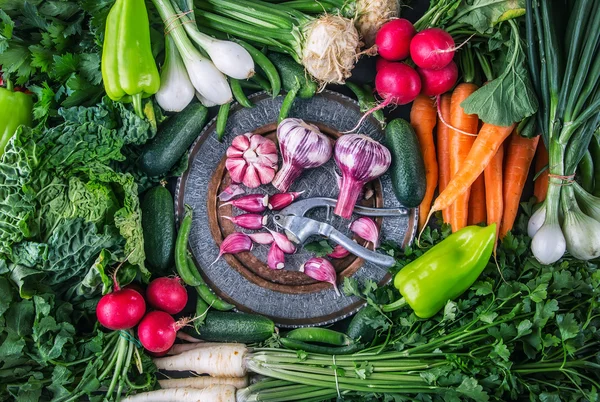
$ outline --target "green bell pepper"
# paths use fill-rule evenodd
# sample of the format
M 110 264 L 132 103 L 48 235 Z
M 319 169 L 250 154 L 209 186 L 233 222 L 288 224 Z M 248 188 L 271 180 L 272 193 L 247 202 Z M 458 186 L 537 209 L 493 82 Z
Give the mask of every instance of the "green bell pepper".
M 7 88 L 0 88 L 0 157 L 3 153 L 8 142 L 19 126 L 23 125 L 31 127 L 33 116 L 32 117 L 33 102 L 31 95 L 21 92 L 16 92 L 12 91 L 12 85 L 7 81 Z
M 407 265 L 395 275 L 394 284 L 403 297 L 395 302 L 381 307 L 383 311 L 393 311 L 407 304 L 412 308 L 417 316 L 421 318 L 430 318 L 442 309 L 448 301 L 456 298 L 472 286 L 488 263 L 496 241 L 496 224 L 485 227 L 475 226 L 468 226 L 452 234 L 429 250 L 420 257 Z
M 116 0 L 107 17 L 101 67 L 105 90 L 108 96 L 114 101 L 133 102 L 134 108 L 137 114 L 142 118 L 142 98 L 148 97 L 158 92 L 160 85 L 160 76 L 152 53 L 150 37 L 149 20 L 144 0 Z

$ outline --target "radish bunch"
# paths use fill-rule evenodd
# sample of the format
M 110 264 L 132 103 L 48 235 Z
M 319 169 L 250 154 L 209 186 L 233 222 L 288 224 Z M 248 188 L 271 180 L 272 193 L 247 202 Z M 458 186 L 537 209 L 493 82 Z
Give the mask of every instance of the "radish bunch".
M 458 69 L 456 64 L 453 60 L 456 48 L 452 36 L 440 28 L 429 28 L 417 33 L 412 23 L 405 19 L 396 19 L 383 24 L 376 37 L 376 43 L 380 57 L 377 61 L 377 74 L 375 80 L 376 90 L 384 100 L 383 105 L 392 104 L 403 105 L 411 102 L 421 93 L 428 96 L 437 96 L 450 90 L 454 85 L 458 77 Z M 409 63 L 403 62 L 410 57 L 417 68 L 413 68 Z
M 103 296 L 97 305 L 96 312 L 99 323 L 110 330 L 126 330 L 138 326 L 138 338 L 146 350 L 158 355 L 165 353 L 174 343 L 177 331 L 189 323 L 191 319 L 185 318 L 177 321 L 171 316 L 181 312 L 187 304 L 188 294 L 180 278 L 176 277 L 162 277 L 154 280 L 149 284 L 145 292 L 141 287 L 131 284 L 121 290 L 115 279 L 114 291 Z M 146 313 L 146 303 L 156 310 Z

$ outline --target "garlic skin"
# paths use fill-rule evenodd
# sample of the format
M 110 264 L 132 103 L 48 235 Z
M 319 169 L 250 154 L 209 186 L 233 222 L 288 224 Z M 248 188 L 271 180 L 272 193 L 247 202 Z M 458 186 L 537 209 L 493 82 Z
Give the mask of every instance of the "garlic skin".
M 304 272 L 308 276 L 318 281 L 327 282 L 331 283 L 337 295 L 337 296 L 341 296 L 336 283 L 337 277 L 336 271 L 330 261 L 326 259 L 318 257 L 314 257 L 305 262 L 300 268 L 300 272 Z
M 277 129 L 277 135 L 283 162 L 281 168 L 273 180 L 271 184 L 281 192 L 287 192 L 293 183 L 301 174 L 303 170 L 319 167 L 325 163 L 331 158 L 332 148 L 330 141 L 316 126 L 307 123 L 300 119 L 291 118 L 287 118 L 280 123 Z
M 249 188 L 256 188 L 262 185 L 270 183 L 275 175 L 278 159 L 277 150 L 274 142 L 260 135 L 256 135 L 251 133 L 247 133 L 234 138 L 231 145 L 226 152 L 227 158 L 226 163 L 226 167 L 229 172 L 232 182 L 237 183 L 242 183 Z
M 278 270 L 283 269 L 285 265 L 285 255 L 283 251 L 278 247 L 276 243 L 273 243 L 270 248 L 268 253 L 267 260 L 267 264 L 271 269 Z
M 231 200 L 240 195 L 244 195 L 245 191 L 240 185 L 235 184 L 231 184 L 221 192 L 218 196 L 219 201 L 226 202 Z
M 379 177 L 387 171 L 391 163 L 391 155 L 389 150 L 384 146 L 368 136 L 361 134 L 350 134 L 342 136 L 338 139 L 335 146 L 334 155 L 335 161 L 342 174 L 342 178 L 340 187 L 340 191 L 334 213 L 346 219 L 351 217 L 354 207 L 362 191 L 363 187 L 366 183 Z
M 361 217 L 353 222 L 350 226 L 350 230 L 358 236 L 363 239 L 373 243 L 375 247 L 378 247 L 379 231 L 375 222 L 371 219 L 367 217 Z
M 188 73 L 181 57 L 170 35 L 167 35 L 165 45 L 165 60 L 162 68 L 160 82 L 161 83 L 159 91 L 155 95 L 156 100 L 160 107 L 166 111 L 175 112 L 181 112 L 193 99 L 196 91 L 190 80 Z

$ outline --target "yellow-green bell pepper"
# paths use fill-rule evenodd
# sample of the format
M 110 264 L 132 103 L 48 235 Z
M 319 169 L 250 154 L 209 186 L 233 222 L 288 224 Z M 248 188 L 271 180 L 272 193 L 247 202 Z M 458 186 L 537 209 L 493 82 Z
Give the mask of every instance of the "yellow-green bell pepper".
M 31 126 L 33 117 L 32 115 L 33 103 L 32 96 L 22 92 L 14 92 L 9 82 L 6 88 L 0 88 L 0 157 L 4 152 L 4 150 L 9 140 L 14 134 L 19 126 L 23 125 L 27 126 Z
M 442 309 L 449 300 L 455 299 L 472 286 L 487 265 L 494 248 L 496 240 L 496 224 L 485 227 L 475 226 L 468 226 L 452 234 L 429 250 L 421 256 L 407 265 L 397 273 L 394 279 L 394 285 L 399 291 L 403 297 L 395 302 L 382 307 L 383 311 L 393 311 L 407 304 L 412 308 L 417 316 L 421 318 L 430 318 Z
M 156 93 L 160 86 L 160 76 L 151 49 L 149 22 L 147 11 L 144 0 L 116 0 L 107 17 L 102 57 L 102 75 L 106 92 L 111 99 L 116 101 L 133 102 L 135 112 L 143 118 L 142 105 L 142 99 Z

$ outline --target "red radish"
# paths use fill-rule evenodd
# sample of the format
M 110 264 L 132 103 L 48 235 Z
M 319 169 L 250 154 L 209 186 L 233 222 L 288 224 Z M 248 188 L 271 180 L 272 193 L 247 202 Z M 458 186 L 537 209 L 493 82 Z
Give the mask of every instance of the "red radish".
M 377 72 L 384 67 L 393 62 L 391 62 L 381 57 L 377 57 L 376 62 L 376 66 L 375 64 L 376 70 Z
M 189 323 L 190 319 L 186 318 L 176 322 L 170 314 L 162 311 L 153 311 L 144 316 L 138 327 L 138 337 L 144 348 L 153 353 L 161 353 L 169 350 L 173 346 L 178 331 Z
M 421 90 L 421 81 L 417 72 L 409 66 L 403 63 L 389 63 L 379 70 L 376 76 L 375 81 L 376 90 L 385 101 L 382 105 L 393 104 L 402 105 L 410 103 L 417 97 Z
M 411 22 L 402 18 L 394 19 L 384 24 L 377 33 L 375 41 L 378 49 L 378 54 L 385 59 L 392 61 L 397 61 L 406 59 L 409 56 L 410 52 L 411 39 L 415 36 L 416 30 Z
M 436 96 L 447 92 L 452 89 L 456 82 L 458 77 L 458 69 L 455 62 L 451 61 L 447 66 L 442 68 L 443 69 L 436 70 L 417 68 L 417 71 L 421 78 L 422 86 L 421 93 L 428 96 Z
M 131 289 L 137 291 L 145 300 L 145 288 L 138 282 L 132 282 L 130 283 L 123 288 L 126 289 Z
M 130 287 L 121 289 L 117 281 L 116 276 L 121 264 L 113 274 L 113 292 L 104 295 L 99 301 L 96 307 L 96 315 L 100 324 L 109 329 L 114 330 L 121 330 L 133 328 L 142 318 L 146 311 L 146 304 L 141 294 Z
M 186 305 L 188 300 L 188 294 L 179 277 L 175 277 L 171 278 L 167 277 L 162 277 L 154 280 L 149 284 L 146 293 L 147 300 L 150 305 L 155 308 L 166 312 L 170 314 L 176 314 L 182 311 Z
M 451 35 L 439 28 L 429 28 L 420 32 L 414 36 L 410 44 L 410 54 L 413 61 L 418 67 L 437 70 L 447 66 L 453 59 L 455 51 L 455 43 Z

